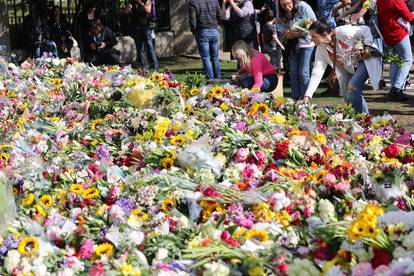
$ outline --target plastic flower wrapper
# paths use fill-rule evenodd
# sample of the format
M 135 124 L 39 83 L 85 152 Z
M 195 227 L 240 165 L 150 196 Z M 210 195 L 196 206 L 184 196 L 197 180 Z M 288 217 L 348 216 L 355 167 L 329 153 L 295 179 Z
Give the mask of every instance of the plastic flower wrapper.
M 205 169 L 210 169 L 218 176 L 221 174 L 222 164 L 215 159 L 210 149 L 208 141 L 208 136 L 203 136 L 185 148 L 179 153 L 177 155 L 177 159 L 180 165 L 181 166 L 186 169 L 195 170 L 204 168 Z
M 10 186 L 8 182 L 0 173 L 0 198 L 1 196 L 0 205 L 0 232 L 4 231 L 5 227 L 12 222 L 16 215 L 16 205 L 14 196 L 12 192 L 11 185 Z

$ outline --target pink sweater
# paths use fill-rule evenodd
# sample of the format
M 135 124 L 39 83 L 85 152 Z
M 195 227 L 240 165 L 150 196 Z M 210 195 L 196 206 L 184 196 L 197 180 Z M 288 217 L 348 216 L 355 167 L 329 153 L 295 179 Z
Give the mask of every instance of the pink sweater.
M 266 58 L 265 55 L 257 51 L 255 51 L 255 53 L 251 59 L 251 64 L 249 68 L 245 65 L 244 65 L 241 70 L 250 72 L 253 76 L 254 80 L 254 83 L 253 88 L 261 88 L 263 83 L 263 77 L 269 75 L 274 75 L 276 74 L 276 70 L 274 68 Z

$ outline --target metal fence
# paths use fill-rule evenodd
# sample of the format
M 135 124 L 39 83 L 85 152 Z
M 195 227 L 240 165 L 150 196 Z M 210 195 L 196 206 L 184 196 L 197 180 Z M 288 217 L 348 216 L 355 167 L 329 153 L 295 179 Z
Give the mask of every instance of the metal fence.
M 30 2 L 35 1 L 42 2 L 42 12 L 47 12 L 55 5 L 59 6 L 62 12 L 70 24 L 72 33 L 76 36 L 77 34 L 77 19 L 86 4 L 86 0 L 55 0 L 51 1 L 39 0 L 7 0 L 11 43 L 12 48 L 23 48 L 27 43 L 27 35 L 24 29 L 24 19 L 30 16 Z M 122 8 L 127 0 L 119 0 L 115 1 L 111 0 L 94 0 L 99 10 L 102 21 L 109 27 L 118 34 L 122 34 L 122 30 L 120 22 L 122 15 Z M 170 29 L 170 17 L 169 0 L 155 0 L 158 22 L 156 31 L 165 31 Z

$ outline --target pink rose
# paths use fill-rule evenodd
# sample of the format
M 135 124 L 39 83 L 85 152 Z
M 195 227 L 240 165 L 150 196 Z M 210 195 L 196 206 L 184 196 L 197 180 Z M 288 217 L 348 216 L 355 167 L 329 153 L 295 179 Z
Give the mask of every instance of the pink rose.
M 345 180 L 343 180 L 334 186 L 335 190 L 340 191 L 345 191 L 350 189 L 350 185 L 349 181 Z
M 246 180 L 250 180 L 254 178 L 255 171 L 253 167 L 248 165 L 249 166 L 246 166 L 243 170 L 242 174 L 243 178 L 248 179 Z
M 250 229 L 253 225 L 254 224 L 253 221 L 249 220 L 250 219 L 242 218 L 244 219 L 239 219 L 236 223 L 238 226 L 243 227 Z
M 236 124 L 235 128 L 240 131 L 243 131 L 246 126 L 246 123 L 244 122 L 240 122 Z
M 323 180 L 324 184 L 328 186 L 333 186 L 335 185 L 337 180 L 336 179 L 335 175 L 331 174 L 332 173 L 328 173 L 324 175 Z
M 93 251 L 94 244 L 92 240 L 88 239 L 82 246 L 80 249 L 79 254 L 80 257 L 84 259 L 86 259 L 90 257 L 93 254 L 94 250 Z
M 308 218 L 312 216 L 312 211 L 309 207 L 305 207 L 303 212 L 305 216 L 306 217 Z
M 257 163 L 260 167 L 260 165 L 264 165 L 267 161 L 266 155 L 263 151 L 259 150 L 256 150 L 255 153 L 257 161 Z
M 245 148 L 239 148 L 236 154 L 235 160 L 237 163 L 241 163 L 246 161 L 248 157 L 249 153 L 249 151 Z

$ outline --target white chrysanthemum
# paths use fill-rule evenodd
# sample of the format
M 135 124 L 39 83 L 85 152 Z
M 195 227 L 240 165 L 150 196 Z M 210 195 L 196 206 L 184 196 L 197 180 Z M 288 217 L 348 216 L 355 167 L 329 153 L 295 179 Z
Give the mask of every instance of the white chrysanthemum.
M 395 248 L 393 252 L 393 257 L 396 259 L 398 259 L 406 257 L 408 253 L 403 247 L 399 246 Z
M 205 264 L 204 267 L 206 269 L 203 274 L 203 276 L 226 276 L 230 274 L 230 269 L 227 265 L 222 262 L 212 262 L 214 263 Z
M 318 270 L 310 260 L 306 259 L 295 259 L 292 264 L 289 265 L 287 273 L 288 276 L 299 276 L 297 275 L 306 276 L 319 276 L 320 274 L 319 270 Z
M 279 211 L 286 207 L 290 205 L 291 201 L 290 201 L 289 197 L 286 197 L 285 193 L 281 192 L 279 193 L 274 193 L 271 197 L 271 205 L 274 211 Z
M 8 273 L 10 273 L 12 272 L 14 268 L 18 266 L 20 262 L 20 253 L 16 250 L 12 250 L 10 251 L 9 251 L 6 258 L 4 262 L 4 267 Z
M 414 251 L 414 232 L 413 230 L 410 234 L 405 237 L 403 241 L 403 246 L 408 249 L 406 250 Z
M 328 200 L 324 199 L 319 200 L 318 209 L 319 216 L 323 222 L 330 222 L 335 220 L 335 208 L 333 204 Z

